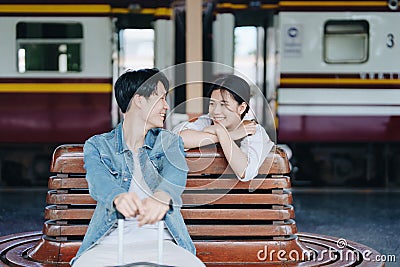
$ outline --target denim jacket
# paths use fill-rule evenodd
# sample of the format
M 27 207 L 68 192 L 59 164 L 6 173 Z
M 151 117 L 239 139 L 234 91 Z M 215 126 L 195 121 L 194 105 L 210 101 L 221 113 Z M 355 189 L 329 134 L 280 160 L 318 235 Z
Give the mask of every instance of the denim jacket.
M 84 143 L 84 166 L 86 170 L 86 178 L 88 182 L 90 195 L 98 202 L 82 244 L 71 264 L 84 252 L 98 243 L 100 239 L 110 231 L 117 221 L 116 212 L 113 201 L 117 195 L 128 191 L 131 182 L 134 164 L 131 151 L 127 147 L 123 137 L 122 122 L 111 132 L 93 136 Z M 195 247 L 189 235 L 180 210 L 182 203 L 181 196 L 186 184 L 188 168 L 185 158 L 182 137 L 160 128 L 156 128 L 148 131 L 145 137 L 144 145 L 138 151 L 139 160 L 142 170 L 143 178 L 153 193 L 157 191 L 164 191 L 172 197 L 173 205 L 164 217 L 165 223 L 176 243 L 180 246 L 195 254 Z

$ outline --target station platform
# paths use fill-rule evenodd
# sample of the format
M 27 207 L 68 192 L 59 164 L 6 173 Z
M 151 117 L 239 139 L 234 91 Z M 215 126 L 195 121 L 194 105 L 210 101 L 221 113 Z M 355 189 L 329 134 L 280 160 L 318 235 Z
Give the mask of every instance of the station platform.
M 398 221 L 400 217 L 400 188 L 388 189 L 374 188 L 292 188 L 296 218 L 295 218 L 299 232 L 304 232 L 334 236 L 363 244 L 376 250 L 382 255 L 395 257 L 396 262 L 386 262 L 386 266 L 400 266 L 400 241 L 398 233 L 400 233 L 400 225 Z M 48 189 L 44 187 L 30 188 L 11 188 L 0 188 L 0 236 L 21 232 L 38 231 L 42 230 L 44 219 L 44 211 L 46 194 Z

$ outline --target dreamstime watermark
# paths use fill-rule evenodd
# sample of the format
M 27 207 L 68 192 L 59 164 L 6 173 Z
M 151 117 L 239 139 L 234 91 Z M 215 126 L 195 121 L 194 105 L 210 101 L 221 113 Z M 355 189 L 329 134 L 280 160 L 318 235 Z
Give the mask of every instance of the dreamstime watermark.
M 294 249 L 287 251 L 282 249 L 278 250 L 274 249 L 269 249 L 267 245 L 263 245 L 265 247 L 257 252 L 257 259 L 260 261 L 283 261 L 294 262 L 305 261 L 324 262 L 328 261 L 335 262 L 358 262 L 362 261 L 369 262 L 396 262 L 396 255 L 383 255 L 377 254 L 368 249 L 361 251 L 348 244 L 346 239 L 341 238 L 336 241 L 336 248 L 334 247 L 317 251 L 312 249 L 300 251 Z

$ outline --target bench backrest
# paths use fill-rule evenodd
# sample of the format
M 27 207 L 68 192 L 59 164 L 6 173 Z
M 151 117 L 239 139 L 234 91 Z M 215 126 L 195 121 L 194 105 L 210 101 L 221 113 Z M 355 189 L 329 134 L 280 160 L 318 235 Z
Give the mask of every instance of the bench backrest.
M 290 189 L 290 169 L 287 157 L 282 149 L 275 147 L 270 153 L 259 170 L 259 176 L 250 182 L 240 182 L 235 176 L 223 155 L 221 149 L 213 147 L 189 150 L 186 157 L 189 168 L 188 180 L 185 192 L 182 196 L 183 202 L 182 213 L 191 236 L 195 243 L 200 259 L 209 264 L 226 263 L 261 263 L 256 254 L 268 243 L 269 247 L 280 249 L 285 247 L 301 251 L 301 247 L 296 238 L 297 229 L 294 220 L 294 213 L 291 193 L 285 189 Z M 96 203 L 89 194 L 83 166 L 83 145 L 62 145 L 55 150 L 50 170 L 56 175 L 50 177 L 48 185 L 47 203 L 42 241 L 31 251 L 29 256 L 38 261 L 61 262 L 68 262 L 75 254 L 80 245 L 95 207 Z

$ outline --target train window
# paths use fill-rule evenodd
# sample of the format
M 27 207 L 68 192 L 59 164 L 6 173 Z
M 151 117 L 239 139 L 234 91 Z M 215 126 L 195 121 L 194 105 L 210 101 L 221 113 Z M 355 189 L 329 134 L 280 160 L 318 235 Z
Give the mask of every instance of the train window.
M 369 37 L 369 26 L 367 21 L 362 20 L 360 21 L 350 20 L 348 21 L 329 21 L 325 24 L 324 31 L 324 59 L 326 63 L 362 63 L 368 61 Z
M 131 69 L 148 68 L 154 66 L 154 51 L 155 31 L 152 29 L 123 29 L 120 34 L 122 39 L 120 43 L 121 62 L 121 66 L 124 69 Z
M 234 68 L 244 74 L 248 77 L 253 81 L 258 81 L 257 77 L 259 74 L 259 69 L 258 67 L 262 64 L 263 60 L 260 54 L 262 50 L 260 46 L 259 40 L 263 38 L 263 28 L 259 27 L 247 26 L 241 27 L 236 27 L 234 31 Z
M 71 72 L 81 72 L 81 49 L 83 37 L 83 29 L 81 23 L 51 23 L 29 22 L 21 22 L 17 24 L 16 32 L 17 40 L 17 60 L 18 72 L 23 73 L 29 71 L 44 71 Z

